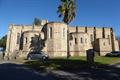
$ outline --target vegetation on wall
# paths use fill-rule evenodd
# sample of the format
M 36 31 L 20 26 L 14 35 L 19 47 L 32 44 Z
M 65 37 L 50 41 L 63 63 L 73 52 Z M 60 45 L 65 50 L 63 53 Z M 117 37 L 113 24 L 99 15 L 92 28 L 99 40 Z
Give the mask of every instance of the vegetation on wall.
M 0 40 L 0 47 L 4 49 L 2 50 L 5 51 L 6 47 L 7 35 L 3 36 Z

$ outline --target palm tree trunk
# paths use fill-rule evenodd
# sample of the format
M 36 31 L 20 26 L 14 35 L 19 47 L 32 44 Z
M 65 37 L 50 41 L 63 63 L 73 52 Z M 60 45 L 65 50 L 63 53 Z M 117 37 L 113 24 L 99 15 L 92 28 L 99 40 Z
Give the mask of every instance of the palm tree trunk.
M 67 36 L 67 59 L 71 58 L 70 57 L 70 53 L 69 44 L 69 27 L 68 25 Z

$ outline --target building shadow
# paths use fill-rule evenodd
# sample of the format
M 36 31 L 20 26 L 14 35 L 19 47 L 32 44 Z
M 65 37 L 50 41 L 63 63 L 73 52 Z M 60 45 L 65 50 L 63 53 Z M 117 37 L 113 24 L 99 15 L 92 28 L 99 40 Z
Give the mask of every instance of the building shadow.
M 4 63 L 0 64 L 0 80 L 53 80 L 53 78 L 49 75 L 51 74 L 43 73 L 38 73 L 31 69 L 26 68 L 25 65 L 20 64 L 8 63 Z
M 118 68 L 111 66 L 106 65 L 99 67 L 99 66 L 95 68 L 94 67 L 92 68 L 86 68 L 80 69 L 76 71 L 71 71 L 71 73 L 74 73 L 78 75 L 76 76 L 80 76 L 79 77 L 84 79 L 85 80 L 120 80 L 120 68 Z
M 48 67 L 52 67 L 56 68 L 53 70 L 60 70 L 70 73 L 74 74 L 78 77 L 79 77 L 80 80 L 120 80 L 120 68 L 116 68 L 115 66 L 111 66 L 106 64 L 103 64 L 96 62 L 91 66 L 91 64 L 89 67 L 89 65 L 86 61 L 82 60 L 74 60 L 68 59 L 70 60 L 64 59 L 51 59 L 49 60 L 44 62 L 38 61 L 29 61 L 24 63 L 30 66 L 32 66 L 32 68 L 39 70 L 44 70 L 42 69 Z M 70 79 L 68 80 L 71 80 L 71 76 Z

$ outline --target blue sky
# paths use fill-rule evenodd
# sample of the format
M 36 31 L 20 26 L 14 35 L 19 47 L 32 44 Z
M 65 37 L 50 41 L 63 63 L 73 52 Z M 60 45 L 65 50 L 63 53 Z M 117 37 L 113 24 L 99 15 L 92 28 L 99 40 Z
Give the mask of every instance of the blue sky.
M 60 21 L 62 20 L 58 18 L 57 9 L 58 4 L 59 6 L 59 1 L 61 0 L 0 0 L 0 37 L 1 37 L 7 33 L 8 29 L 8 25 L 11 24 L 32 24 L 33 21 L 35 17 L 37 17 L 41 19 L 48 19 L 50 21 Z M 76 26 L 80 25 L 81 26 L 90 26 L 107 27 L 113 27 L 114 31 L 118 37 L 119 35 L 120 37 L 120 27 L 119 29 L 120 23 L 120 0 L 77 0 L 77 15 L 75 19 L 70 25 Z

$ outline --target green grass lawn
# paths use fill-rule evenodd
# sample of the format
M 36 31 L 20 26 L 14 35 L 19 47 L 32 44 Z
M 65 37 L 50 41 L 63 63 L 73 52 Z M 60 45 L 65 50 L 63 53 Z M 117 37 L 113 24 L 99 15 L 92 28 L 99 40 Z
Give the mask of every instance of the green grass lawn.
M 118 62 L 120 62 L 120 57 L 108 57 L 100 56 L 96 56 L 95 58 L 94 56 L 94 61 L 98 63 L 104 64 L 108 64 L 108 65 Z M 86 61 L 86 57 L 72 57 L 69 59 L 77 60 L 81 60 Z
M 37 70 L 44 70 L 42 71 L 47 70 L 51 70 L 55 69 L 60 70 L 76 70 L 82 68 L 88 67 L 89 66 L 86 60 L 86 57 L 71 57 L 70 59 L 62 58 L 58 58 L 50 59 L 46 61 L 29 61 L 24 63 L 28 66 L 28 67 L 33 68 Z M 97 67 L 101 66 L 105 66 L 106 65 L 107 66 L 113 63 L 115 63 L 119 61 L 120 61 L 120 58 L 116 57 L 102 57 L 96 56 L 98 57 L 94 57 L 94 61 L 95 61 L 94 65 L 98 66 Z
M 115 63 L 120 62 L 120 57 L 95 57 L 95 62 L 102 63 L 100 64 L 105 64 L 109 65 Z

